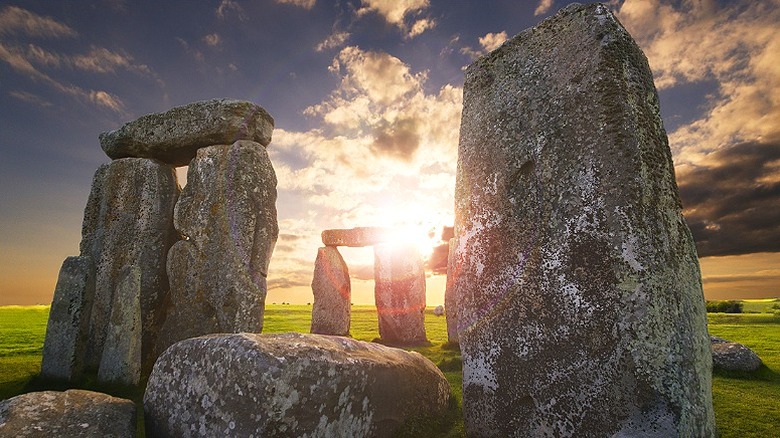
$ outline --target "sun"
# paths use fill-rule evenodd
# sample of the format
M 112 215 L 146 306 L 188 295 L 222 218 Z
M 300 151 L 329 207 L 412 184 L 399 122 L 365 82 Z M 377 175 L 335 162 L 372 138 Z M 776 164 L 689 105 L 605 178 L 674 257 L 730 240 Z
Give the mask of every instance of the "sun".
M 387 238 L 389 244 L 398 245 L 412 245 L 417 248 L 424 259 L 428 260 L 435 248 L 440 245 L 443 226 L 446 222 L 443 214 L 434 210 L 432 206 L 428 206 L 418 203 L 409 203 L 405 205 L 398 203 L 385 206 L 380 210 L 379 225 L 388 229 L 389 236 Z

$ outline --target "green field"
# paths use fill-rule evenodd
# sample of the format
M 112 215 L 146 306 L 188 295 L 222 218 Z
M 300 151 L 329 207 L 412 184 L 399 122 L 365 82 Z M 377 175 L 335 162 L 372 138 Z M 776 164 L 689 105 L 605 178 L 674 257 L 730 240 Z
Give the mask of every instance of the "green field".
M 713 380 L 713 393 L 717 425 L 723 437 L 780 437 L 780 315 L 773 313 L 748 313 L 744 314 L 709 314 L 709 329 L 711 334 L 742 343 L 755 350 L 767 366 L 755 373 L 716 373 Z M 49 310 L 47 306 L 32 306 L 28 307 L 9 306 L 0 308 L 0 400 L 25 392 L 44 389 L 48 386 L 35 378 L 39 371 L 44 334 Z M 464 436 L 460 408 L 462 382 L 461 377 L 459 352 L 446 345 L 446 319 L 432 315 L 432 308 L 426 312 L 426 329 L 431 345 L 413 349 L 429 358 L 443 370 L 452 388 L 455 399 L 446 417 L 436 424 L 421 425 L 411 425 L 416 429 L 406 435 L 427 436 Z M 309 332 L 311 305 L 268 305 L 266 311 L 264 332 L 271 333 L 292 331 Z M 376 312 L 374 306 L 354 306 L 352 312 L 352 334 L 356 339 L 370 341 L 378 337 Z M 102 387 L 89 379 L 80 383 L 81 387 L 98 390 L 133 399 L 140 404 L 142 392 L 122 388 Z M 774 302 L 763 300 L 754 302 L 746 302 L 745 309 L 755 312 L 769 312 Z

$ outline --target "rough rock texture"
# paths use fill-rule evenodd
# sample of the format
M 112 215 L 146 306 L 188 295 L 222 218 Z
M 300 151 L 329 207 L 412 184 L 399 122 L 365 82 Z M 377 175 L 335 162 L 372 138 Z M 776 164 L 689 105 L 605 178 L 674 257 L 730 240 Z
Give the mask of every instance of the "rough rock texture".
M 463 361 L 463 413 L 468 436 L 711 436 L 715 434 L 711 393 L 711 356 L 698 261 L 690 232 L 683 218 L 667 137 L 660 118 L 658 98 L 646 57 L 605 5 L 571 5 L 538 26 L 520 34 L 471 65 L 466 72 L 456 185 L 456 239 L 454 292 L 458 299 L 461 349 Z
M 457 246 L 457 242 L 455 238 L 450 238 L 448 248 L 447 279 L 445 291 L 445 307 L 447 311 L 446 316 L 448 343 L 459 343 L 458 330 L 458 303 L 454 293 L 454 280 L 457 275 L 455 263 L 455 251 Z
M 0 436 L 17 438 L 30 437 L 40 438 L 59 437 L 132 438 L 136 436 L 136 408 L 132 401 L 113 397 L 106 394 L 82 390 L 70 390 L 63 392 L 48 391 L 27 393 L 0 402 Z
M 311 333 L 345 336 L 349 336 L 351 311 L 351 288 L 349 274 L 347 266 L 338 250 L 334 247 L 324 247 L 318 249 L 312 284 L 312 289 L 314 300 L 312 311 Z
M 269 262 L 278 234 L 276 207 L 276 177 L 266 150 L 255 142 L 241 140 L 231 145 L 219 145 L 200 149 L 188 169 L 188 181 L 175 208 L 175 228 L 189 240 L 178 241 L 170 250 L 168 260 L 168 273 L 171 280 L 171 304 L 158 349 L 159 353 L 179 340 L 211 333 L 240 332 L 262 332 L 266 284 Z
M 321 234 L 323 244 L 330 246 L 337 246 L 360 247 L 370 246 L 391 240 L 393 234 L 392 230 L 388 228 L 378 227 L 360 227 L 351 229 L 340 229 L 324 230 Z
M 130 265 L 122 269 L 111 310 L 111 316 L 106 328 L 106 339 L 98 372 L 98 380 L 102 382 L 113 382 L 128 385 L 139 385 L 141 377 L 141 355 L 142 341 L 140 300 L 141 292 L 141 271 L 138 267 Z
M 89 199 L 85 210 L 80 249 L 82 256 L 91 256 L 96 266 L 95 287 L 95 300 L 91 314 L 89 342 L 87 346 L 87 365 L 96 368 L 100 363 L 108 320 L 122 268 L 127 265 L 136 265 L 141 271 L 142 356 L 144 372 L 149 372 L 155 360 L 154 347 L 165 311 L 165 299 L 168 289 L 168 279 L 166 271 L 166 259 L 170 246 L 180 237 L 173 227 L 173 210 L 180 190 L 173 167 L 152 160 L 140 158 L 126 158 L 101 166 L 95 174 Z
M 213 99 L 173 108 L 165 112 L 145 115 L 134 121 L 127 123 L 117 130 L 99 134 L 100 142 L 103 149 L 110 158 L 115 159 L 128 157 L 153 158 L 175 166 L 186 166 L 195 156 L 199 148 L 222 144 L 230 144 L 238 140 L 251 140 L 265 146 L 270 143 L 274 124 L 274 120 L 265 109 L 251 102 L 223 99 Z
M 713 368 L 728 371 L 739 371 L 752 372 L 757 370 L 764 364 L 757 354 L 747 347 L 742 344 L 711 336 L 711 341 Z
M 78 379 L 83 371 L 85 350 L 87 343 L 90 317 L 94 296 L 94 287 L 95 267 L 90 257 L 72 256 L 64 261 L 60 270 L 48 319 L 41 366 L 41 373 L 43 377 L 72 381 Z
M 444 316 L 445 314 L 445 308 L 443 305 L 439 305 L 435 307 L 433 311 L 433 314 L 437 316 Z
M 426 287 L 423 260 L 417 248 L 410 244 L 398 245 L 383 244 L 374 246 L 375 300 L 378 316 L 379 333 L 383 343 L 394 344 L 412 344 L 427 342 L 424 322 L 424 312 L 426 304 Z
M 147 436 L 239 436 L 348 437 L 389 436 L 405 421 L 413 417 L 436 417 L 446 410 L 449 397 L 449 385 L 440 370 L 420 354 L 342 337 L 292 333 L 259 335 L 242 333 L 204 336 L 180 342 L 168 349 L 156 363 L 144 396 L 144 407 Z

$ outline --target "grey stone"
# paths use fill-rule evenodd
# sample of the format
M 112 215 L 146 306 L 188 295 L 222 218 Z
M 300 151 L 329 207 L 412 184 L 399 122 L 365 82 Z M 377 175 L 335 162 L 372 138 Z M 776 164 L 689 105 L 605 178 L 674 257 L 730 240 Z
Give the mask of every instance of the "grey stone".
M 265 109 L 251 102 L 225 99 L 213 99 L 173 108 L 165 112 L 145 115 L 134 121 L 127 123 L 117 130 L 100 134 L 99 138 L 102 148 L 110 158 L 116 159 L 128 157 L 153 158 L 175 166 L 187 165 L 195 156 L 199 148 L 222 144 L 230 144 L 238 140 L 252 140 L 264 146 L 270 143 L 275 122 Z
M 188 182 L 176 204 L 174 220 L 176 229 L 188 239 L 176 243 L 169 252 L 168 263 L 171 291 L 170 295 L 171 305 L 158 347 L 159 352 L 181 339 L 212 333 L 262 332 L 264 305 L 267 289 L 266 280 L 270 258 L 278 236 L 276 208 L 276 177 L 266 149 L 251 141 L 242 140 L 230 145 L 218 145 L 200 149 L 188 169 Z
M 712 336 L 711 341 L 713 368 L 728 371 L 736 371 L 751 372 L 756 371 L 764 364 L 759 356 L 749 348 L 742 344 Z
M 447 278 L 445 290 L 445 307 L 447 310 L 446 318 L 448 341 L 449 343 L 459 343 L 458 330 L 458 303 L 454 293 L 454 280 L 457 275 L 457 267 L 455 264 L 455 251 L 457 243 L 455 238 L 450 238 L 448 247 Z
M 458 302 L 463 374 L 463 412 L 468 436 L 713 436 L 715 432 L 711 391 L 711 357 L 698 261 L 691 234 L 683 218 L 668 141 L 660 115 L 658 99 L 647 60 L 635 42 L 603 4 L 571 5 L 531 30 L 524 31 L 471 65 L 466 72 L 456 185 L 456 239 L 454 291 Z
M 342 437 L 391 436 L 400 425 L 412 418 L 436 418 L 446 411 L 450 394 L 448 383 L 436 366 L 420 354 L 344 337 L 293 333 L 279 334 L 242 334 L 212 335 L 190 339 L 175 344 L 160 357 L 149 380 L 144 398 L 144 410 L 147 436 L 245 436 Z
M 173 210 L 180 190 L 173 167 L 149 159 L 137 158 L 124 158 L 100 167 L 95 174 L 89 199 L 85 210 L 80 250 L 82 256 L 91 256 L 96 266 L 94 305 L 91 314 L 89 342 L 87 346 L 87 365 L 95 369 L 99 366 L 112 305 L 122 269 L 125 265 L 136 265 L 141 271 L 142 363 L 144 374 L 149 372 L 155 360 L 154 347 L 165 313 L 165 299 L 169 287 L 166 269 L 166 259 L 169 248 L 180 237 L 173 227 Z
M 102 382 L 109 382 L 130 385 L 138 385 L 141 379 L 142 343 L 141 314 L 140 300 L 141 292 L 141 270 L 137 266 L 129 265 L 124 267 L 120 273 L 119 280 L 111 310 L 111 316 L 106 328 L 106 339 L 98 372 L 98 380 Z
M 324 230 L 321 234 L 323 244 L 330 246 L 337 246 L 360 247 L 371 246 L 391 240 L 393 235 L 392 229 L 381 227 L 358 227 L 350 229 L 338 229 Z
M 434 315 L 439 316 L 444 316 L 445 314 L 445 308 L 443 305 L 439 305 L 435 307 L 433 311 Z
M 19 438 L 80 437 L 95 437 L 132 438 L 136 436 L 136 408 L 132 401 L 100 393 L 74 389 L 63 392 L 48 391 L 27 393 L 0 402 L 0 436 Z
M 73 256 L 65 259 L 60 270 L 48 319 L 41 364 L 41 376 L 49 378 L 74 381 L 79 379 L 83 370 L 85 349 L 87 344 L 90 315 L 94 297 L 95 275 L 95 267 L 90 257 Z
M 374 245 L 375 300 L 378 316 L 379 333 L 383 343 L 404 345 L 423 343 L 427 341 L 424 322 L 424 312 L 426 304 L 426 290 L 424 266 L 421 255 L 414 245 L 408 244 L 393 245 L 389 244 Z
M 345 336 L 349 336 L 351 311 L 351 288 L 349 274 L 347 266 L 338 250 L 334 247 L 324 247 L 318 249 L 312 284 L 312 289 L 314 300 L 312 311 L 311 333 Z

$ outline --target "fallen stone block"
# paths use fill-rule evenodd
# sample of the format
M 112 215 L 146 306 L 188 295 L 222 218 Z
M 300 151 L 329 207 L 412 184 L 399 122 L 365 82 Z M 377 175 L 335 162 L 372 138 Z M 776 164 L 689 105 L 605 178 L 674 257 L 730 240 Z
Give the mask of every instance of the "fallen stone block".
M 762 360 L 754 351 L 742 344 L 735 342 L 712 336 L 711 341 L 713 368 L 718 370 L 750 372 L 757 371 L 763 364 Z
M 446 411 L 450 394 L 449 385 L 439 369 L 420 354 L 342 337 L 292 333 L 263 335 L 243 333 L 212 335 L 182 341 L 169 348 L 159 359 L 149 380 L 144 398 L 144 410 L 147 436 L 241 436 L 352 437 L 365 436 L 380 437 L 391 436 L 396 429 L 410 419 L 436 418 Z

